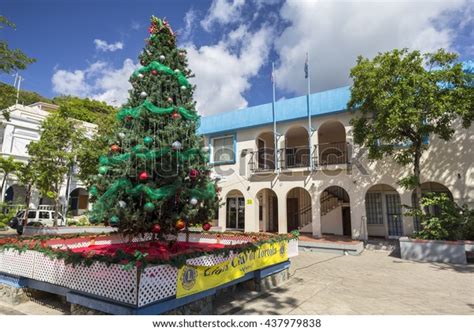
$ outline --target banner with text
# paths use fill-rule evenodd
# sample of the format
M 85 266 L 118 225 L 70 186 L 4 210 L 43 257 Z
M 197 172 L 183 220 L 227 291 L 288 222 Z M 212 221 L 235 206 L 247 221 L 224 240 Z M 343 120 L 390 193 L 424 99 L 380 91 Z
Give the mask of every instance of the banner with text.
M 177 280 L 177 298 L 193 294 L 213 288 L 242 277 L 249 272 L 283 262 L 288 260 L 288 241 L 284 241 L 276 243 L 267 243 L 263 244 L 255 251 L 251 251 L 243 252 L 224 262 L 211 266 L 196 266 L 186 265 L 179 268 Z

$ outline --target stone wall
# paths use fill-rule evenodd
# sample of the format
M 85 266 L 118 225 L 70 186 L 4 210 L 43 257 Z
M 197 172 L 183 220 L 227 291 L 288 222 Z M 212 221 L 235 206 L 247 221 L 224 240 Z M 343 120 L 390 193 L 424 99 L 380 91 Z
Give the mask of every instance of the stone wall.
M 29 299 L 26 292 L 23 288 L 0 283 L 0 301 L 11 305 L 16 305 L 20 304 L 29 300 Z

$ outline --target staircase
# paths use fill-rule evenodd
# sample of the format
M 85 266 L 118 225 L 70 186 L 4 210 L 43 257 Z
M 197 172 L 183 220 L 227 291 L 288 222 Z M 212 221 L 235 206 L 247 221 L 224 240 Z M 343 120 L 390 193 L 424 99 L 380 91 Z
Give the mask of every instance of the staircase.
M 330 187 L 323 192 L 321 196 L 320 211 L 322 217 L 328 213 L 339 206 L 349 206 L 349 198 L 346 191 L 339 187 Z M 311 204 L 304 206 L 294 214 L 299 216 L 298 218 L 300 221 L 298 228 L 300 230 L 312 222 L 312 217 L 304 217 L 307 213 L 311 213 Z
M 320 207 L 321 216 L 324 216 L 331 211 L 339 206 L 349 206 L 349 198 L 346 191 L 339 187 L 330 187 L 323 192 L 321 196 L 321 202 Z
M 312 207 L 310 203 L 309 205 L 305 206 L 304 206 L 296 213 L 297 215 L 298 213 L 300 222 L 299 223 L 298 230 L 300 230 L 310 223 L 312 223 L 312 218 L 311 216 L 306 218 L 302 217 L 309 213 L 311 213 Z

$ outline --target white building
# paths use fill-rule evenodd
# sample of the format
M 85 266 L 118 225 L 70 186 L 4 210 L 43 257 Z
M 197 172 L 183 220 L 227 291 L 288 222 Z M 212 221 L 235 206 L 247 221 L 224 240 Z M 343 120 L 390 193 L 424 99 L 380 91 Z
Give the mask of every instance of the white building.
M 30 142 L 39 140 L 41 135 L 40 131 L 41 123 L 50 113 L 58 110 L 58 106 L 42 102 L 38 102 L 28 106 L 18 105 L 11 106 L 7 110 L 10 114 L 10 118 L 8 121 L 2 116 L 0 116 L 0 149 L 1 157 L 7 157 L 11 156 L 19 161 L 26 162 L 29 158 L 27 147 Z M 71 177 L 68 186 L 68 178 L 65 179 L 60 191 L 60 200 L 64 207 L 68 195 L 73 216 L 82 214 L 89 209 L 88 197 L 88 193 L 84 185 L 73 175 Z M 1 193 L 2 200 L 11 204 L 16 205 L 24 204 L 25 200 L 25 188 L 18 184 L 15 175 L 9 175 Z M 32 193 L 31 207 L 36 208 L 41 205 L 50 205 L 54 203 L 48 197 L 41 197 L 37 191 Z M 86 132 L 93 133 L 97 125 L 80 121 L 81 127 L 85 128 Z M 3 174 L 0 174 L 1 181 Z
M 419 225 L 413 218 L 404 215 L 403 205 L 411 205 L 413 192 L 403 189 L 397 182 L 411 172 L 410 167 L 402 167 L 389 158 L 377 161 L 369 160 L 365 149 L 353 143 L 353 132 L 350 121 L 354 114 L 345 109 L 351 93 L 349 88 L 345 87 L 310 95 L 311 121 L 308 125 L 306 96 L 280 101 L 275 104 L 276 121 L 276 133 L 273 126 L 272 105 L 266 104 L 202 118 L 200 130 L 210 147 L 210 159 L 215 175 L 221 178 L 220 185 L 224 204 L 219 209 L 218 225 L 224 229 L 244 230 L 249 232 L 272 231 L 283 233 L 296 229 L 320 237 L 325 234 L 342 235 L 364 240 L 371 236 L 392 238 L 411 234 Z M 422 159 L 422 191 L 445 191 L 459 204 L 467 204 L 474 208 L 474 128 L 464 129 L 460 126 L 452 140 L 447 142 L 431 136 L 427 142 L 429 146 Z

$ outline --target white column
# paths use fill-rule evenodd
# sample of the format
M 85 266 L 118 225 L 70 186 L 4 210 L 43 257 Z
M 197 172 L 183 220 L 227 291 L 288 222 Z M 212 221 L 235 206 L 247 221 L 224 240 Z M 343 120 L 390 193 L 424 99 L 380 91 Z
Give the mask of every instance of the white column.
M 267 227 L 269 223 L 269 210 L 270 212 L 269 205 L 269 197 L 268 190 L 263 190 L 262 195 L 262 221 L 262 231 L 266 232 L 267 231 Z M 258 210 L 257 208 L 257 212 L 258 214 Z
M 321 237 L 322 235 L 321 221 L 320 194 L 317 190 L 315 190 L 312 195 L 312 211 L 311 209 L 312 217 L 312 233 L 314 237 Z
M 365 198 L 363 195 L 353 194 L 350 198 L 351 225 L 352 239 L 359 240 L 367 240 L 365 209 Z
M 258 202 L 256 202 L 254 198 L 246 195 L 245 200 L 245 226 L 244 231 L 247 232 L 259 232 L 258 208 Z
M 287 207 L 286 194 L 281 194 L 283 195 L 278 195 L 278 233 L 287 233 Z

